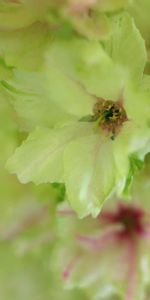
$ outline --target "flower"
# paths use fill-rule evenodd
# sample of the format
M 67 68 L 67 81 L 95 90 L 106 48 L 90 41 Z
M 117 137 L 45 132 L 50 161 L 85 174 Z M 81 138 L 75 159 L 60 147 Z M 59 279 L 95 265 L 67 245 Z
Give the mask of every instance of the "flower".
M 65 182 L 69 202 L 81 218 L 91 213 L 95 218 L 99 213 L 103 204 L 115 191 L 118 195 L 122 195 L 129 185 L 136 169 L 140 167 L 145 155 L 149 150 L 150 139 L 149 124 L 150 108 L 149 77 L 142 75 L 145 63 L 145 50 L 143 41 L 133 22 L 128 15 L 123 14 L 113 20 L 114 34 L 106 42 L 103 47 L 99 42 L 92 42 L 82 39 L 73 38 L 69 41 L 55 40 L 48 51 L 46 64 L 43 70 L 43 74 L 44 84 L 42 80 L 44 100 L 38 93 L 35 77 L 29 84 L 34 87 L 22 94 L 24 84 L 28 83 L 26 77 L 28 73 L 17 72 L 14 81 L 9 81 L 2 84 L 14 96 L 14 105 L 19 114 L 30 121 L 34 115 L 38 126 L 15 152 L 8 162 L 7 167 L 11 173 L 17 173 L 20 181 L 24 183 L 31 181 L 37 184 L 48 182 Z M 56 128 L 41 127 L 47 123 L 48 114 L 50 121 L 52 115 L 57 116 L 52 125 Z M 131 53 L 134 48 L 134 61 Z M 60 115 L 58 119 L 58 110 Z
M 66 203 L 61 204 L 58 210 L 58 235 L 60 239 L 55 250 L 55 261 L 53 265 L 55 270 L 59 271 L 63 282 L 67 288 L 79 287 L 84 290 L 90 295 L 90 299 L 98 300 L 105 299 L 131 300 L 138 299 L 144 300 L 149 298 L 150 276 L 150 258 L 149 254 L 150 248 L 150 207 L 147 199 L 142 197 L 142 189 L 139 197 L 135 198 L 137 194 L 134 194 L 132 202 L 127 202 L 113 198 L 110 202 L 105 205 L 96 219 L 89 217 L 79 220 L 74 212 L 70 209 Z M 139 175 L 141 179 L 146 176 L 146 169 Z M 150 187 L 146 186 L 146 194 L 150 195 Z M 136 178 L 134 183 L 136 187 L 138 183 Z M 144 186 L 139 184 L 139 190 Z
M 48 13 L 47 20 L 48 18 L 51 28 L 54 30 L 54 34 L 60 38 L 65 38 L 69 39 L 73 34 L 83 36 L 86 38 L 94 40 L 105 39 L 111 31 L 111 25 L 109 13 L 118 13 L 118 11 L 125 9 L 128 7 L 130 0 L 107 0 L 103 1 L 91 0 L 75 0 L 63 1 L 58 0 L 54 2 L 50 0 L 50 7 Z

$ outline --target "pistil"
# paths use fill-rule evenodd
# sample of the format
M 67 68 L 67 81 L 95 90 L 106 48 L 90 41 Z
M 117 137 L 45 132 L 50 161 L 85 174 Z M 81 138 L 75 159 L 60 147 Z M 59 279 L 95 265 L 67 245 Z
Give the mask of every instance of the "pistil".
M 98 99 L 98 100 L 94 106 L 93 111 L 93 120 L 96 121 L 97 127 L 100 127 L 106 133 L 111 133 L 111 139 L 114 139 L 117 134 L 119 133 L 124 122 L 126 122 L 128 119 L 126 112 L 123 106 L 123 102 L 121 101 L 113 102 L 115 101 L 110 100 Z

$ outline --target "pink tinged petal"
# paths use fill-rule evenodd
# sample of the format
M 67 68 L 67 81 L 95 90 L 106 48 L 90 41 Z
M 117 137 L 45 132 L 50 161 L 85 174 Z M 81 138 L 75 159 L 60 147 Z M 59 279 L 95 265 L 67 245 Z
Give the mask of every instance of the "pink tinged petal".
M 43 234 L 32 240 L 31 241 L 21 245 L 21 247 L 19 247 L 17 252 L 18 252 L 20 256 L 21 254 L 21 256 L 26 254 L 32 251 L 33 250 L 45 245 L 52 243 L 54 240 L 54 236 L 49 232 L 44 234 Z
M 129 239 L 128 252 L 128 265 L 127 280 L 128 284 L 127 291 L 125 298 L 125 300 L 134 300 L 136 288 L 136 281 L 137 263 L 137 245 L 134 239 Z
M 150 223 L 146 221 L 145 223 L 145 227 L 146 225 L 150 230 Z
M 149 230 L 145 230 L 142 234 L 142 236 L 146 238 L 150 238 L 150 231 Z
M 82 13 L 88 12 L 88 10 L 96 4 L 97 0 L 92 0 L 84 1 L 78 0 L 80 1 L 73 1 L 70 6 L 70 12 L 78 14 L 79 12 L 79 14 Z
M 72 216 L 72 215 L 76 216 L 76 214 L 73 210 L 69 209 L 62 209 L 60 210 L 56 213 L 60 216 Z
M 68 280 L 77 264 L 79 262 L 80 256 L 81 255 L 76 255 L 68 264 L 65 268 L 62 274 L 62 277 L 64 280 Z
M 110 224 L 114 222 L 115 215 L 116 213 L 115 212 L 103 211 L 99 214 L 99 216 L 98 217 L 100 221 L 105 223 L 106 221 L 106 224 Z
M 83 245 L 87 247 L 88 246 L 94 250 L 98 251 L 101 250 L 106 247 L 109 243 L 116 242 L 118 239 L 118 234 L 120 231 L 120 226 L 116 225 L 118 226 L 113 226 L 110 228 L 109 228 L 102 234 L 98 237 L 94 237 L 85 235 L 78 234 L 76 237 L 77 240 Z
M 36 211 L 31 213 L 31 214 L 26 216 L 22 221 L 14 225 L 14 227 L 12 224 L 11 228 L 6 229 L 2 232 L 0 232 L 0 238 L 7 241 L 15 239 L 19 235 L 26 230 L 31 227 L 42 222 L 43 222 L 43 220 L 47 219 L 50 217 L 49 214 L 49 207 L 50 206 L 46 205 L 40 208 L 40 209 Z

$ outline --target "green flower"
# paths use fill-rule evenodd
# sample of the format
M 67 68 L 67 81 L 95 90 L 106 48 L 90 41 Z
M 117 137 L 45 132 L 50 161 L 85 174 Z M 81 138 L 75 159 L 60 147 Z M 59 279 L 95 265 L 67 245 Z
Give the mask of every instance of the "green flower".
M 17 173 L 20 181 L 24 183 L 31 181 L 37 184 L 45 182 L 65 182 L 67 194 L 72 207 L 77 211 L 80 217 L 90 214 L 98 216 L 103 203 L 113 193 L 122 194 L 132 178 L 136 168 L 149 150 L 150 136 L 149 122 L 150 110 L 149 77 L 142 77 L 146 57 L 143 41 L 130 17 L 124 13 L 114 20 L 114 34 L 103 46 L 98 42 L 91 42 L 81 39 L 74 39 L 68 42 L 62 41 L 55 41 L 47 54 L 47 62 L 43 72 L 45 77 L 45 84 L 50 105 L 54 103 L 63 111 L 72 117 L 68 124 L 53 129 L 40 127 L 31 133 L 27 139 L 9 160 L 7 166 L 10 172 Z M 20 99 L 25 99 L 23 94 L 13 91 L 13 81 L 3 84 L 14 97 L 18 113 L 25 111 L 25 116 L 30 120 L 34 113 L 33 108 L 36 101 L 30 102 L 30 94 L 26 103 Z M 49 107 L 42 107 L 41 116 L 44 117 L 43 112 Z M 62 120 L 57 120 L 55 126 L 61 125 Z M 40 115 L 41 104 L 36 109 Z M 18 88 L 20 79 L 15 84 Z M 134 61 L 131 54 L 134 53 Z M 34 85 L 33 90 L 37 91 Z M 48 112 L 53 113 L 53 109 Z M 39 126 L 43 124 L 37 122 Z

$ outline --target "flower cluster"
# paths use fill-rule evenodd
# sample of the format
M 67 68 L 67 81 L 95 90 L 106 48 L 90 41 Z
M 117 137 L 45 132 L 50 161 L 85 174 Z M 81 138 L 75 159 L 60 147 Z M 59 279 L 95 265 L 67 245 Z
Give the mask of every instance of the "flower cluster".
M 150 186 L 149 182 L 150 124 L 150 68 L 149 51 L 150 23 L 149 18 L 150 0 L 1 0 L 0 7 L 0 115 L 2 130 L 0 136 L 1 150 L 0 167 L 0 188 L 3 198 L 1 207 L 4 212 L 0 236 L 3 241 L 12 243 L 17 252 L 24 255 L 39 244 L 44 245 L 48 243 L 49 247 L 46 256 L 54 257 L 53 263 L 49 262 L 49 269 L 55 267 L 58 280 L 75 292 L 69 297 L 78 297 L 95 300 L 148 300 L 150 296 L 150 259 L 149 255 L 150 223 Z M 24 231 L 29 231 L 30 238 L 35 234 L 30 232 L 30 227 L 36 225 L 42 237 L 37 238 L 38 242 L 25 243 Z M 13 230 L 6 230 L 10 218 Z M 59 293 L 52 296 L 56 300 L 60 297 Z M 24 207 L 30 214 L 24 215 Z M 13 223 L 11 219 L 18 219 L 18 223 Z M 43 207 L 38 201 L 46 202 Z M 12 218 L 13 206 L 16 211 Z M 22 205 L 17 208 L 19 199 Z

